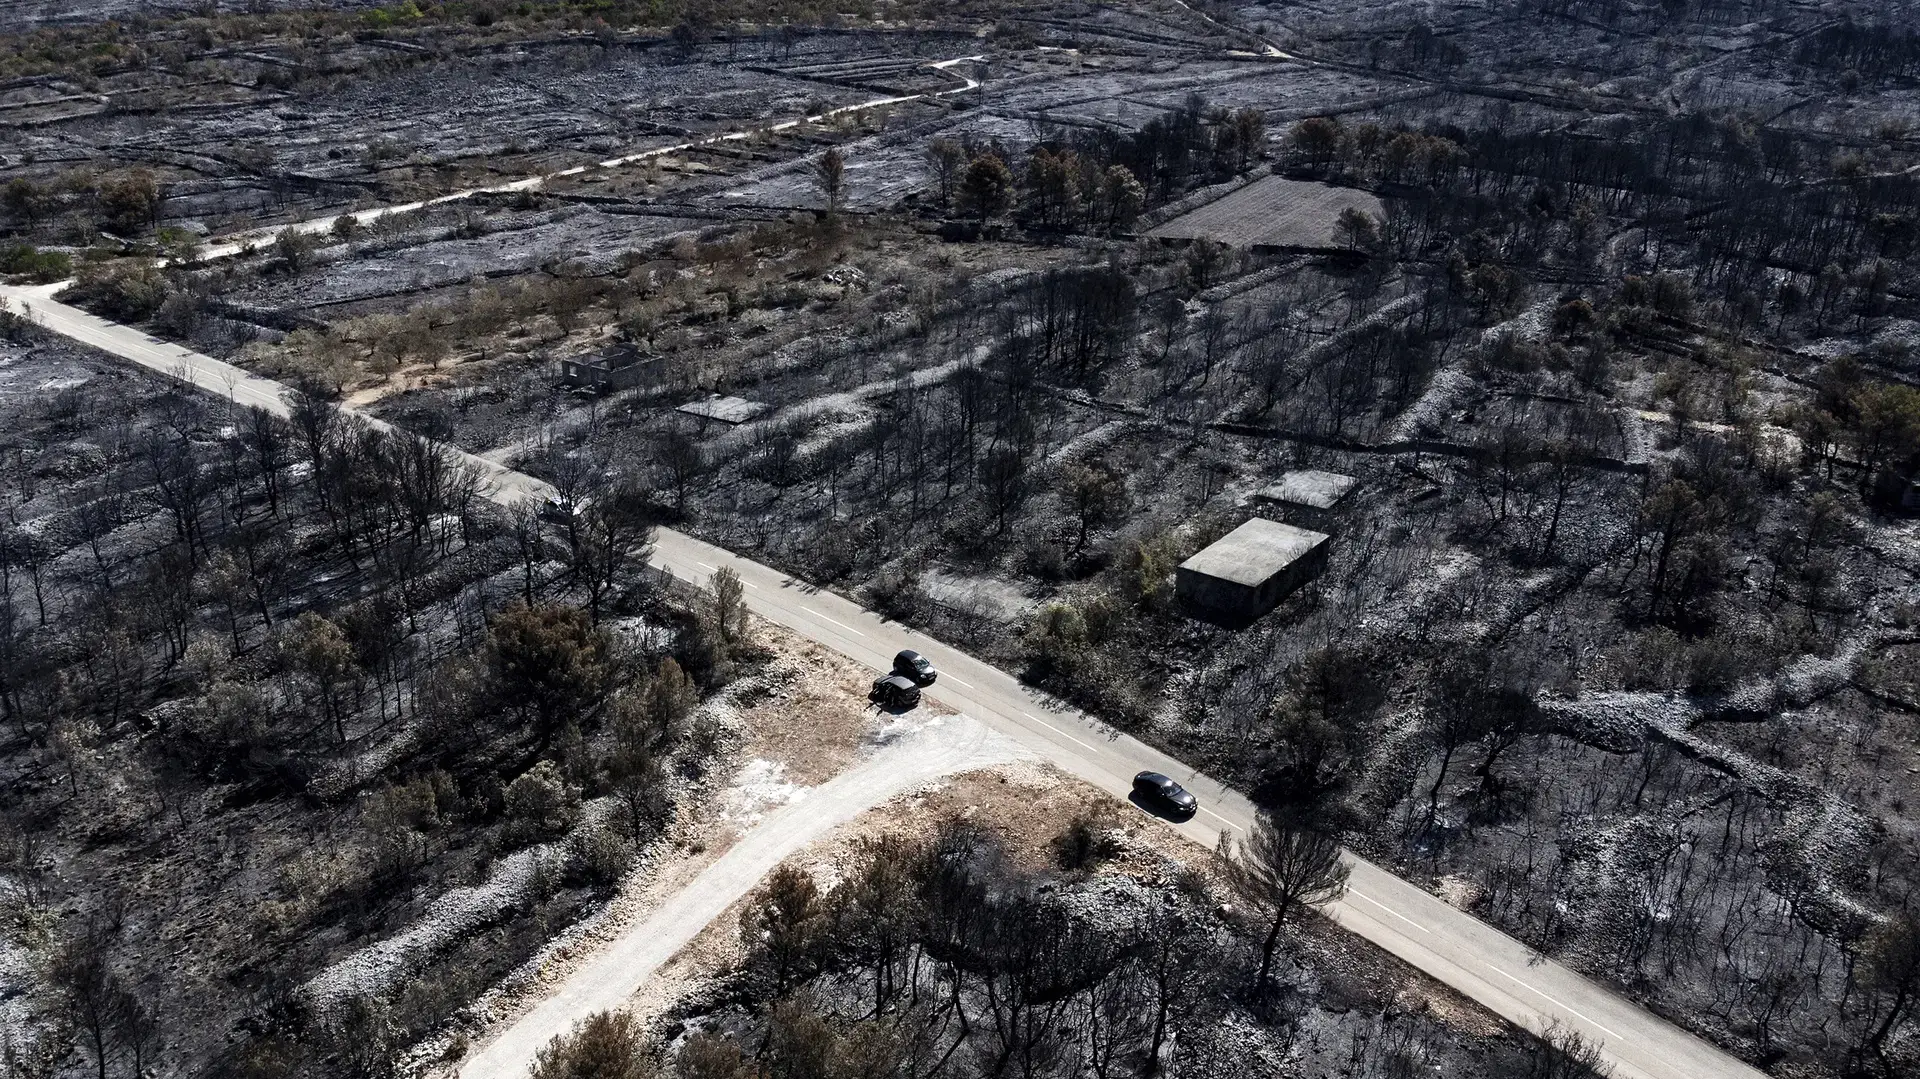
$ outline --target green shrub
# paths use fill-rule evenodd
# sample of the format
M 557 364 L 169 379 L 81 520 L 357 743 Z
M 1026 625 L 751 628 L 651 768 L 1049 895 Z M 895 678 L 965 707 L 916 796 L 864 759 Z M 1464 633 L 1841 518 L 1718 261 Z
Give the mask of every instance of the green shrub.
M 156 314 L 172 292 L 170 284 L 156 264 L 150 258 L 84 263 L 80 269 L 71 293 L 74 301 L 105 317 L 124 322 L 142 322 Z
M 579 790 L 568 784 L 552 761 L 542 761 L 510 783 L 505 794 L 506 823 L 503 838 L 508 848 L 513 848 L 566 832 L 578 819 L 580 811 Z
M 581 1021 L 567 1034 L 557 1036 L 537 1053 L 532 1069 L 532 1079 L 645 1079 L 657 1073 L 645 1051 L 645 1037 L 643 1029 L 630 1014 L 622 1011 L 602 1011 Z
M 39 283 L 49 283 L 65 279 L 72 274 L 72 260 L 65 252 L 43 251 L 26 244 L 15 244 L 0 250 L 0 272 L 9 275 L 24 275 Z

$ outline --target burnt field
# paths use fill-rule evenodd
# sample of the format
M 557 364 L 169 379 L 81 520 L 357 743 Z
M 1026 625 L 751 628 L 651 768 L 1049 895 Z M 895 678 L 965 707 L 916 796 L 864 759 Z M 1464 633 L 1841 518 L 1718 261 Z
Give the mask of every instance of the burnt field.
M 4 607 L 8 949 L 38 944 L 20 928 L 57 905 L 85 928 L 67 954 L 134 940 L 109 1002 L 132 1026 L 124 1036 L 150 1064 L 184 1072 L 223 1066 L 235 1033 L 274 1025 L 264 1005 L 340 958 L 421 918 L 431 899 L 483 884 L 462 915 L 478 936 L 431 950 L 438 990 L 410 996 L 397 1021 L 424 1031 L 539 949 L 547 933 L 588 911 L 608 881 L 555 862 L 552 878 L 529 883 L 525 866 L 563 850 L 544 846 L 578 821 L 578 807 L 540 824 L 477 826 L 505 796 L 496 767 L 522 754 L 513 734 L 450 769 L 419 769 L 428 717 L 403 702 L 400 685 L 445 684 L 484 644 L 483 606 L 503 604 L 514 589 L 486 598 L 512 564 L 495 519 L 455 480 L 424 528 L 405 539 L 333 533 L 256 415 L 226 410 L 97 356 L 11 330 L 0 359 L 0 402 L 15 463 L 5 539 L 12 590 Z M 49 1003 L 35 962 L 6 968 L 10 1005 L 1 1031 L 16 1062 L 52 1050 L 37 1034 Z M 405 548 L 412 564 L 409 610 L 388 607 L 393 560 Z M 652 841 L 645 828 L 606 848 L 613 867 Z M 63 756 L 34 752 L 35 730 L 49 723 Z M 370 635 L 383 623 L 398 649 L 374 661 Z M 264 472 L 240 463 L 239 446 L 263 449 Z M 538 599 L 550 570 L 526 579 Z M 56 679 L 67 697 L 44 697 Z
M 750 45 L 744 58 L 665 55 L 659 48 L 562 40 L 457 58 L 405 54 L 393 64 L 377 49 L 350 44 L 343 55 L 315 62 L 340 70 L 278 91 L 229 84 L 144 87 L 142 106 L 132 108 L 104 106 L 57 83 L 17 92 L 11 143 L 0 151 L 19 167 L 16 176 L 47 187 L 52 204 L 85 176 L 144 169 L 166 191 L 152 212 L 158 224 L 218 230 L 431 195 L 568 167 L 789 115 L 800 116 L 874 96 L 879 92 L 809 77 L 784 77 L 769 68 L 887 53 L 852 40 L 833 38 L 790 46 Z
M 602 21 L 566 7 L 494 22 L 438 8 L 406 23 L 161 20 L 102 39 L 145 57 L 41 71 L 43 46 L 8 53 L 23 74 L 0 89 L 1 221 L 12 283 L 72 279 L 64 298 L 859 599 L 1005 668 L 1245 789 L 1298 828 L 1331 836 L 1782 1079 L 1906 1075 L 1920 1060 L 1920 143 L 1910 125 L 1920 53 L 1906 7 L 1699 2 L 1683 9 L 1162 3 L 859 11 L 784 28 L 730 12 Z M 399 932 L 436 896 L 474 885 L 532 835 L 503 792 L 542 760 L 587 798 L 628 781 L 609 702 L 659 685 L 660 659 L 724 693 L 721 629 L 638 573 L 601 587 L 590 557 L 495 508 L 441 506 L 416 529 L 400 493 L 374 498 L 291 435 L 282 467 L 249 471 L 244 421 L 8 324 L 6 639 L 15 845 L 48 835 L 61 865 L 3 871 L 65 896 L 70 921 L 110 913 L 81 899 L 78 867 L 99 848 L 130 920 L 160 900 L 138 883 L 147 843 L 195 844 L 264 899 L 260 924 L 307 976 L 359 945 Z M 638 642 L 574 730 L 513 721 L 442 753 L 406 740 L 485 711 L 501 675 L 489 625 L 517 594 L 523 602 L 627 620 Z M 274 1009 L 289 978 L 246 944 L 181 968 L 128 965 L 167 993 L 191 975 L 219 1036 L 203 1031 L 190 1058 L 237 1075 L 353 1073 L 350 1030 L 311 1054 Z M 1174 592 L 1182 560 L 1256 515 L 1328 533 L 1319 577 L 1237 630 L 1192 618 Z M 509 918 L 458 945 L 446 998 L 385 1001 L 398 1054 L 600 900 L 607 865 L 554 825 L 568 865 Z M 687 1015 L 717 1015 L 743 1038 L 817 1017 L 850 1039 L 866 1022 L 780 990 Z M 1258 995 L 1226 1010 L 1260 1026 L 1278 1070 L 1329 1057 L 1288 1052 L 1286 1006 Z M 1327 507 L 1280 500 L 1281 477 L 1323 469 L 1358 482 Z M 175 442 L 206 478 L 204 524 L 182 523 Z M 2 954 L 52 956 L 73 935 L 10 922 Z M 244 690 L 309 725 L 235 732 Z M 252 862 L 177 801 L 245 816 Z M 353 694 L 321 686 L 333 622 L 353 660 Z M 1475 1058 L 1421 1020 L 1419 1053 L 1465 1074 Z M 301 860 L 301 837 L 351 835 L 352 865 Z M 823 992 L 890 992 L 851 966 L 823 973 Z M 65 1015 L 44 978 L 10 1023 Z M 705 748 L 679 727 L 663 752 L 690 776 Z M 470 713 L 433 719 L 419 694 L 444 684 Z M 1314 1001 L 1345 1000 L 1386 1019 L 1390 997 L 1303 989 Z M 78 1074 L 102 1053 L 67 1037 L 55 1072 Z M 715 396 L 741 398 L 739 423 L 681 408 Z M 288 576 L 260 594 L 247 557 L 284 561 Z M 314 777 L 366 762 L 366 774 L 322 798 Z M 220 738 L 219 776 L 192 775 L 196 746 Z M 376 208 L 514 182 L 519 186 L 381 214 Z M 562 364 L 599 364 L 620 376 L 598 391 Z M 1386 1057 L 1355 1058 L 1353 1075 L 1402 1075 Z

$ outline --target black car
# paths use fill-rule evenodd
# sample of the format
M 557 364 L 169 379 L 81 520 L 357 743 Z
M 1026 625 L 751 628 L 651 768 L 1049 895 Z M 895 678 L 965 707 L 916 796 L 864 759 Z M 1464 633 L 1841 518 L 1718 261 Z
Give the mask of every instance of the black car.
M 583 513 L 585 506 L 585 499 L 571 501 L 557 497 L 549 496 L 542 500 L 537 510 L 537 515 L 541 520 L 557 524 L 568 524 Z
M 1135 776 L 1133 783 L 1133 792 L 1142 802 L 1161 809 L 1171 815 L 1192 816 L 1198 809 L 1197 799 L 1177 782 L 1169 777 L 1153 771 L 1144 771 Z
M 894 674 L 877 679 L 870 690 L 869 699 L 884 707 L 903 709 L 912 708 L 920 702 L 921 692 L 919 686 L 905 676 Z
M 894 674 L 906 677 L 914 681 L 919 686 L 931 685 L 937 680 L 938 672 L 930 661 L 916 651 L 910 649 L 899 652 L 894 659 L 892 669 Z

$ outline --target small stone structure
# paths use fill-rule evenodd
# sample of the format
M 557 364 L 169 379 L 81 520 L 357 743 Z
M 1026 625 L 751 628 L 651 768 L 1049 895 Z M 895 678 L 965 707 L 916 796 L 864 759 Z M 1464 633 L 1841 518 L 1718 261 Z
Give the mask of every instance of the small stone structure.
M 1181 564 L 1176 571 L 1176 596 L 1187 610 L 1199 617 L 1225 625 L 1245 625 L 1271 610 L 1287 595 L 1322 572 L 1327 562 L 1329 535 L 1254 517 Z
M 1330 510 L 1349 494 L 1359 482 L 1354 477 L 1317 470 L 1299 470 L 1283 473 L 1279 481 L 1260 490 L 1260 497 L 1273 501 L 1319 510 Z
M 771 410 L 771 406 L 736 397 L 716 395 L 706 399 L 687 403 L 677 407 L 680 412 L 735 425 L 750 421 Z
M 604 394 L 644 384 L 656 384 L 660 381 L 664 367 L 662 358 L 624 343 L 601 355 L 568 357 L 560 360 L 562 384 Z

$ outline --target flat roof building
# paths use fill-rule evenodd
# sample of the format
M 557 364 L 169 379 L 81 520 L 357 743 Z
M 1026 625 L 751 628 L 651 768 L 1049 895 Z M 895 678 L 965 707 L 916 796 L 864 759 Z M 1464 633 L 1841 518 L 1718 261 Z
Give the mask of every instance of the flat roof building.
M 1252 518 L 1181 564 L 1176 570 L 1176 596 L 1186 609 L 1200 617 L 1227 625 L 1245 625 L 1274 608 L 1283 598 L 1324 571 L 1330 536 L 1261 518 Z
M 679 405 L 676 411 L 734 425 L 748 422 L 770 411 L 773 406 L 736 397 L 714 394 L 708 398 Z
M 1260 497 L 1273 501 L 1318 510 L 1330 510 L 1351 492 L 1358 482 L 1354 477 L 1318 470 L 1296 470 L 1283 473 L 1279 480 L 1258 492 Z

